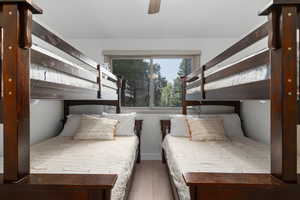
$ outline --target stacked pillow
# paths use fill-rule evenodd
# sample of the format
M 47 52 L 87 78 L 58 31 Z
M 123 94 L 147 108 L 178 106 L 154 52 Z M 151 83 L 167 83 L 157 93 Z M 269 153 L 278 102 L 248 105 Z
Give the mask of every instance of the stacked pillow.
M 113 140 L 115 136 L 117 124 L 120 122 L 117 120 L 106 118 L 101 117 L 101 118 L 93 116 L 83 115 L 81 117 L 80 124 L 79 128 L 75 134 L 74 139 L 77 140 L 89 140 L 93 139 L 102 140 Z
M 67 120 L 61 133 L 60 132 L 60 136 L 69 137 L 74 136 L 75 132 L 79 129 L 81 117 L 81 115 L 69 115 L 67 118 Z
M 191 131 L 190 129 L 193 128 L 194 130 L 193 132 L 198 136 L 201 129 L 205 134 L 216 132 L 214 133 L 218 133 L 218 137 L 214 137 L 216 138 L 210 140 L 222 140 L 227 136 L 240 136 L 238 137 L 244 136 L 241 126 L 241 122 L 239 116 L 236 114 L 221 114 L 219 115 L 198 115 L 200 116 L 192 115 L 171 115 L 171 131 L 170 135 L 176 137 L 190 137 Z M 194 128 L 195 124 L 198 124 L 199 128 Z M 193 127 L 188 126 L 193 122 Z M 202 140 L 207 140 L 204 136 Z M 199 119 L 195 121 L 191 121 L 196 119 Z
M 114 139 L 114 136 L 135 136 L 134 130 L 135 124 L 136 113 L 124 114 L 115 114 L 103 113 L 103 115 L 69 115 L 66 122 L 63 130 L 59 136 L 72 137 L 74 136 L 74 139 L 97 139 L 108 140 Z
M 205 115 L 201 115 L 198 117 L 203 118 L 222 118 L 223 120 L 225 132 L 226 135 L 232 137 L 241 137 L 245 136 L 242 129 L 242 124 L 240 118 L 238 114 L 221 114 L 215 115 L 211 114 L 207 114 Z
M 103 116 L 110 119 L 114 119 L 119 121 L 120 122 L 117 126 L 116 135 L 119 136 L 131 136 L 135 135 L 134 130 L 135 125 L 136 113 L 122 114 L 117 114 L 103 113 Z
M 170 115 L 171 119 L 171 124 L 170 135 L 176 137 L 188 137 L 189 130 L 188 125 L 186 119 L 189 118 L 196 118 L 199 116 L 195 115 Z
M 223 119 L 219 118 L 193 118 L 191 119 L 187 119 L 189 129 L 190 139 L 194 141 L 224 141 L 227 139 L 225 135 L 225 133 Z

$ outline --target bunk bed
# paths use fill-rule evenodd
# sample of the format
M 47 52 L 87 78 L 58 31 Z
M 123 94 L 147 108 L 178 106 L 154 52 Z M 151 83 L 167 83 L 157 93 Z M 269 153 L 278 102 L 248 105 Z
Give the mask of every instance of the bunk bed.
M 252 151 L 262 150 L 256 161 L 263 166 L 260 170 L 244 170 L 239 168 L 230 172 L 227 167 L 234 163 L 225 163 L 217 169 L 204 169 L 201 165 L 200 155 L 209 155 L 213 152 L 219 153 L 212 148 L 210 152 L 193 152 L 196 156 L 190 155 L 186 157 L 193 157 L 194 163 L 198 163 L 200 170 L 189 166 L 190 171 L 182 170 L 181 178 L 174 175 L 174 165 L 169 160 L 173 153 L 177 163 L 185 159 L 184 156 L 188 154 L 188 148 L 198 151 L 203 144 L 194 144 L 186 138 L 186 146 L 181 148 L 179 139 L 173 139 L 177 145 L 173 144 L 173 152 L 166 152 L 167 148 L 163 148 L 163 160 L 167 165 L 175 199 L 189 199 L 193 200 L 206 199 L 214 200 L 245 199 L 296 199 L 300 197 L 299 175 L 297 169 L 297 126 L 300 118 L 298 113 L 299 107 L 298 100 L 299 94 L 297 84 L 299 78 L 297 74 L 299 46 L 297 40 L 300 27 L 299 15 L 300 1 L 296 0 L 274 0 L 259 13 L 263 16 L 268 16 L 268 21 L 250 33 L 201 67 L 182 79 L 183 96 L 182 113 L 187 115 L 187 106 L 223 105 L 234 107 L 235 113 L 240 114 L 240 100 L 271 100 L 271 144 L 270 150 L 266 147 L 260 147 L 257 143 L 249 142 L 249 152 L 244 152 L 243 146 L 234 150 L 234 141 L 233 146 L 223 147 L 224 155 L 230 151 L 240 154 L 244 153 L 244 160 L 248 161 L 250 157 L 256 158 Z M 226 62 L 243 51 L 264 39 L 268 39 L 268 47 L 242 59 Z M 170 133 L 171 125 L 171 120 L 163 120 L 160 125 L 163 139 Z M 183 196 L 175 185 L 179 178 L 184 181 L 184 187 L 188 187 L 189 196 Z M 266 167 L 266 161 L 271 164 Z M 268 151 L 271 155 L 265 156 Z M 204 166 L 206 160 L 202 160 Z M 208 166 L 210 161 L 206 161 Z
M 32 19 L 32 14 L 41 14 L 42 10 L 30 0 L 0 0 L 0 37 L 1 97 L 1 122 L 4 126 L 4 157 L 3 174 L 0 174 L 0 199 L 42 199 L 97 200 L 112 200 L 112 191 L 118 179 L 118 174 L 106 173 L 101 174 L 81 173 L 66 173 L 56 174 L 45 170 L 45 173 L 31 173 L 30 162 L 30 132 L 29 128 L 30 116 L 30 99 L 64 100 L 64 122 L 66 122 L 72 106 L 91 105 L 116 106 L 116 113 L 121 113 L 121 102 L 122 86 L 122 77 L 117 77 L 108 69 L 94 61 L 55 34 Z M 128 169 L 128 181 L 124 182 L 125 186 L 125 194 L 123 199 L 127 198 L 133 176 L 135 163 L 140 161 L 140 148 L 139 141 L 134 148 L 134 157 L 132 169 Z M 52 151 L 57 151 L 53 148 L 53 140 L 66 140 L 59 136 L 32 147 L 35 154 L 42 151 L 41 145 L 52 146 Z M 136 138 L 140 140 L 142 121 L 136 120 L 134 126 Z M 106 144 L 110 151 L 117 151 L 112 144 Z M 40 44 L 33 44 L 33 37 Z M 57 146 L 63 148 L 63 142 Z M 98 160 L 99 164 L 107 160 Z M 88 143 L 85 148 L 92 147 Z M 101 143 L 96 145 L 101 148 Z M 55 54 L 51 49 L 55 48 Z

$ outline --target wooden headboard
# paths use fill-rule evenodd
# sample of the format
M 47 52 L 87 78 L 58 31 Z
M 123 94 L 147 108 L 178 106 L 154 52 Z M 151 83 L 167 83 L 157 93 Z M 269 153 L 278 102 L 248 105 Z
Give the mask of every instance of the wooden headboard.
M 64 118 L 66 121 L 66 117 L 70 114 L 70 107 L 74 106 L 89 105 L 98 105 L 111 106 L 115 106 L 116 108 L 116 113 L 119 114 L 121 113 L 121 104 L 120 95 L 118 95 L 118 100 L 65 100 L 64 103 Z
M 199 100 L 187 99 L 187 95 L 186 84 L 187 78 L 185 77 L 181 77 L 182 83 L 182 114 L 187 115 L 187 108 L 190 106 L 225 106 L 234 107 L 234 112 L 238 114 L 240 117 L 240 101 L 221 101 L 203 100 Z
M 111 106 L 115 106 L 116 108 L 116 113 L 119 114 L 121 113 L 121 99 L 120 95 L 117 96 L 119 96 L 118 100 L 74 100 L 65 100 L 64 103 L 64 118 L 63 122 L 65 125 L 67 118 L 67 117 L 70 113 L 70 107 L 74 106 L 89 105 L 98 105 Z M 143 120 L 135 120 L 135 127 L 134 129 L 135 133 L 139 140 L 138 150 L 137 157 L 137 162 L 139 163 L 141 160 L 141 153 L 140 148 L 141 140 L 142 128 Z

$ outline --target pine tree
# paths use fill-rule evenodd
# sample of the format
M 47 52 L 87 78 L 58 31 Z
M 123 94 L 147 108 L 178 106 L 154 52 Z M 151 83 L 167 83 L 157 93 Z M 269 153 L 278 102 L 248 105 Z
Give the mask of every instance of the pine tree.
M 186 76 L 191 73 L 192 67 L 192 59 L 183 59 L 179 67 L 178 77 L 179 75 L 179 77 Z

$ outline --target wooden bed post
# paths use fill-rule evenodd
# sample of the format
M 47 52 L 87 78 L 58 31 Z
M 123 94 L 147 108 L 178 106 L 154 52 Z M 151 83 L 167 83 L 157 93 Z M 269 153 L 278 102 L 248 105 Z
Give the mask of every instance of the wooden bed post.
M 121 102 L 121 106 L 125 106 L 126 97 L 126 93 L 127 87 L 126 89 L 127 85 L 127 80 L 122 79 L 124 80 L 122 80 L 121 95 L 121 100 L 120 98 Z
M 32 13 L 41 13 L 41 10 L 35 6 L 31 4 L 31 1 L 21 0 L 16 1 L 8 0 L 1 0 L 0 5 L 0 16 L 1 38 L 2 43 L 1 46 L 3 56 L 1 62 L 3 77 L 3 112 L 4 134 L 4 182 L 15 182 L 20 180 L 29 175 L 30 171 L 30 129 L 29 131 L 30 123 L 30 78 L 29 74 L 30 70 L 30 53 L 29 49 L 32 43 L 31 33 L 32 17 Z
M 97 65 L 98 75 L 97 81 L 99 86 L 98 94 L 98 98 L 101 99 L 101 93 L 102 85 L 101 81 L 102 77 L 101 66 L 99 65 Z
M 122 96 L 121 98 L 122 94 L 121 95 L 122 91 L 122 77 L 120 76 L 118 76 L 117 85 L 118 89 L 117 90 L 118 101 L 117 99 L 118 102 L 116 106 L 116 113 L 119 114 L 121 113 L 121 100 Z
M 64 125 L 67 121 L 67 118 L 70 114 L 70 103 L 69 102 L 71 101 L 64 100 Z
M 185 77 L 181 77 L 182 85 L 182 98 L 181 96 L 182 100 L 182 113 L 183 115 L 187 115 L 187 111 L 186 100 L 186 88 L 187 84 L 186 81 L 186 77 L 184 76 Z
M 205 99 L 205 86 L 204 88 L 205 84 L 205 70 L 206 66 L 204 64 L 201 69 L 201 98 L 204 99 Z
M 297 182 L 297 109 L 297 45 L 296 41 L 297 35 L 297 13 L 300 2 L 296 0 L 292 1 L 282 1 L 276 0 L 265 9 L 262 13 L 262 15 L 269 15 L 269 19 L 272 20 L 271 27 L 269 31 L 270 64 L 271 70 L 271 85 L 270 89 L 271 107 L 271 173 L 285 182 Z

